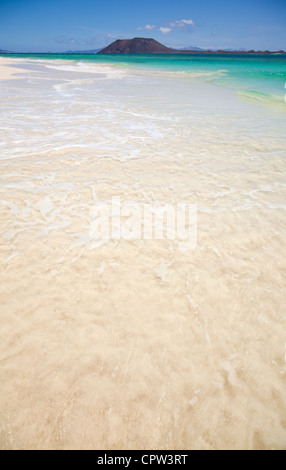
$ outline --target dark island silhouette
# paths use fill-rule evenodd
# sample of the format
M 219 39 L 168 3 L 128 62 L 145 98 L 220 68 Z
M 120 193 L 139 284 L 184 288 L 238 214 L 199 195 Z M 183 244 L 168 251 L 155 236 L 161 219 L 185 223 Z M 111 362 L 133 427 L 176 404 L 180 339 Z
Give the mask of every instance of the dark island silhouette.
M 150 38 L 135 38 L 131 39 L 116 40 L 112 43 L 100 51 L 99 54 L 104 54 L 123 53 L 127 54 L 148 53 L 173 53 L 177 51 L 167 47 L 155 40 Z
M 97 52 L 99 54 L 232 54 L 245 54 L 285 54 L 283 50 L 274 52 L 270 51 L 253 51 L 255 50 L 247 51 L 231 51 L 219 50 L 215 51 L 211 50 L 181 50 L 170 48 L 165 46 L 159 42 L 151 38 L 143 38 L 137 37 L 132 39 L 119 39 L 111 43 L 111 44 Z
M 51 53 L 60 55 L 64 54 L 138 54 L 196 54 L 201 55 L 205 54 L 222 55 L 267 55 L 285 55 L 286 52 L 282 50 L 276 51 L 272 51 L 266 50 L 262 51 L 248 50 L 250 51 L 240 50 L 205 50 L 198 47 L 194 47 L 179 49 L 170 48 L 151 38 L 146 38 L 136 37 L 132 39 L 118 39 L 103 49 L 81 50 L 72 50 L 61 52 L 42 52 L 39 54 L 51 54 Z M 0 54 L 3 55 L 24 54 L 29 53 L 33 54 L 33 52 L 13 52 L 1 49 L 0 50 Z

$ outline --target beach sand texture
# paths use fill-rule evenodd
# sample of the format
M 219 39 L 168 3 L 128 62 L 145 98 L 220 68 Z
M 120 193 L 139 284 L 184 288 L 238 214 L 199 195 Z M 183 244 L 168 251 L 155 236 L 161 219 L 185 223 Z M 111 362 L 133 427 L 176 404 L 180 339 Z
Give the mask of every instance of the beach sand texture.
M 18 77 L 14 75 L 22 72 L 22 70 L 17 68 L 16 64 L 19 62 L 19 58 L 18 60 L 0 57 L 0 80 L 3 80 L 16 78 Z M 10 66 L 13 65 L 13 67 Z
M 0 335 L 0 449 L 286 449 L 286 440 L 285 231 L 285 149 L 284 114 L 242 100 L 229 91 L 181 78 L 150 74 L 102 65 L 85 69 L 66 62 L 0 58 L 0 111 Z M 116 196 L 125 202 L 178 204 L 183 202 L 197 206 L 197 245 L 189 251 L 177 240 L 110 240 L 98 245 L 91 237 L 94 207 L 99 202 L 108 203 Z

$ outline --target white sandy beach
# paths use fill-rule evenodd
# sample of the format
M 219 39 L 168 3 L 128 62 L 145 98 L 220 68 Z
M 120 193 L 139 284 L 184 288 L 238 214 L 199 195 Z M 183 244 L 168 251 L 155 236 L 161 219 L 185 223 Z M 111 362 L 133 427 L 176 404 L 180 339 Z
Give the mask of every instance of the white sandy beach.
M 24 72 L 23 71 L 23 70 L 19 68 L 16 68 L 17 63 L 19 63 L 19 59 L 13 59 L 0 57 L 0 80 L 3 80 L 17 78 L 17 76 L 15 76 L 15 74 Z M 13 67 L 10 66 L 13 65 Z M 21 63 L 21 58 L 20 61 Z
M 281 113 L 242 101 L 230 92 L 178 78 L 146 75 L 124 69 L 93 65 L 83 66 L 54 61 L 32 61 L 13 59 L 0 58 L 0 264 L 0 336 L 0 449 L 286 449 L 285 380 L 286 376 L 285 267 L 285 161 L 285 135 Z M 96 244 L 91 236 L 94 208 L 99 202 L 108 205 L 113 197 L 139 204 L 193 204 L 198 208 L 197 241 L 195 249 L 189 250 L 177 240 L 111 240 Z

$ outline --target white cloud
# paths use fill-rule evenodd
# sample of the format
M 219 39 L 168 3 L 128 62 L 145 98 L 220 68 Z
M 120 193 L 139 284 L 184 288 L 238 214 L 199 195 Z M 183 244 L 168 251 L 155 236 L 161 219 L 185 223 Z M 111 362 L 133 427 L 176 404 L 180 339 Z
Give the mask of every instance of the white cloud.
M 137 30 L 153 30 L 157 27 L 154 25 L 146 24 L 148 25 L 146 25 L 143 27 L 138 27 Z
M 163 23 L 166 25 L 159 28 L 157 29 L 163 34 L 168 34 L 175 28 L 180 28 L 185 31 L 190 32 L 195 26 L 194 21 L 191 19 L 184 19 L 180 20 L 177 20 L 169 22 Z M 142 30 L 151 31 L 156 29 L 156 25 L 147 24 L 146 25 L 142 27 L 138 27 L 137 30 Z
M 169 34 L 172 30 L 171 28 L 165 27 L 160 27 L 159 30 L 161 32 L 164 34 Z
M 181 19 L 181 23 L 184 25 L 190 25 L 194 26 L 194 24 L 193 20 L 189 19 L 190 20 L 183 19 L 182 21 Z
M 168 26 L 172 28 L 184 28 L 185 30 L 189 30 L 194 27 L 195 27 L 195 25 L 192 19 L 184 19 L 180 20 L 177 20 L 167 23 Z

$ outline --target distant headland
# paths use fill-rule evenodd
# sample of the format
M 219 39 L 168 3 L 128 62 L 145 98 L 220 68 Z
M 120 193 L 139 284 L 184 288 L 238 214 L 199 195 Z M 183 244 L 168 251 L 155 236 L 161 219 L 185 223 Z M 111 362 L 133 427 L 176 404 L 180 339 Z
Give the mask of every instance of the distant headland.
M 280 55 L 286 55 L 284 50 L 275 51 L 263 50 L 243 50 L 245 49 L 235 50 L 229 49 L 225 50 L 203 49 L 199 47 L 190 47 L 179 49 L 171 48 L 166 46 L 154 39 L 150 38 L 144 38 L 136 37 L 132 39 L 120 39 L 116 40 L 106 47 L 100 49 L 84 50 L 71 50 L 60 52 L 17 52 L 0 49 L 0 54 L 3 55 L 10 54 L 8 55 L 18 54 L 40 54 L 44 55 L 53 54 L 57 55 L 70 54 L 70 55 L 75 54 L 79 55 L 82 54 L 181 54 L 185 55 L 190 54 L 207 55 L 211 54 L 216 55 Z
M 282 50 L 278 51 L 256 51 L 252 50 L 248 51 L 233 51 L 219 50 L 215 51 L 211 50 L 202 50 L 198 48 L 187 50 L 183 50 L 170 48 L 151 38 L 141 38 L 137 37 L 132 39 L 119 39 L 113 42 L 108 46 L 100 50 L 97 54 L 237 54 L 241 55 L 254 54 L 269 54 L 273 55 L 278 54 L 286 54 L 286 52 Z

